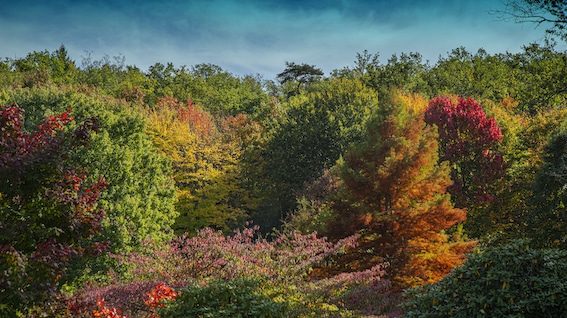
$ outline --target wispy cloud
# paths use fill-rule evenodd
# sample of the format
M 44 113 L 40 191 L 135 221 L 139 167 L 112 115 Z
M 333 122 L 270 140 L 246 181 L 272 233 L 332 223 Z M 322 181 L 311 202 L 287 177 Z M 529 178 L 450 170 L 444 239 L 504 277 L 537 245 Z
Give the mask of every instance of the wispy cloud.
M 356 52 L 366 49 L 379 52 L 386 58 L 393 53 L 419 51 L 430 61 L 460 45 L 473 50 L 483 47 L 492 52 L 516 51 L 529 42 L 542 40 L 543 30 L 534 30 L 532 26 L 499 21 L 487 12 L 500 6 L 498 1 L 490 0 L 468 1 L 453 0 L 437 1 L 430 0 L 368 1 L 269 0 L 265 1 L 212 0 L 192 1 L 173 0 L 165 1 L 27 1 L 12 2 L 0 0 L 0 56 L 21 56 L 32 50 L 53 49 L 64 43 L 74 57 L 78 58 L 86 51 L 91 51 L 97 56 L 123 54 L 127 62 L 145 68 L 154 63 L 171 61 L 178 65 L 189 65 L 206 62 L 218 64 L 236 73 L 261 73 L 270 78 L 283 67 L 285 61 L 296 61 L 317 64 L 327 71 L 350 64 Z

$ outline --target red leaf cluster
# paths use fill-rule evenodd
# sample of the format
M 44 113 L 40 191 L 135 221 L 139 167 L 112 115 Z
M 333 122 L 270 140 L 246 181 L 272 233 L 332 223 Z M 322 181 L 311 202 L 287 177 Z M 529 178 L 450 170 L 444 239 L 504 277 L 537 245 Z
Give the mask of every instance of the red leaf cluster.
M 86 228 L 89 233 L 93 234 L 99 231 L 104 214 L 103 209 L 96 209 L 96 205 L 102 193 L 108 186 L 106 180 L 102 177 L 96 182 L 89 186 L 85 186 L 86 175 L 79 175 L 72 171 L 66 171 L 63 177 L 63 181 L 59 182 L 50 193 L 60 202 L 72 207 L 73 211 L 71 226 L 75 229 L 81 228 Z
M 175 300 L 178 294 L 174 289 L 168 286 L 164 283 L 159 283 L 151 290 L 146 294 L 147 298 L 144 302 L 150 309 L 154 310 L 158 308 L 164 307 L 166 301 L 171 301 Z
M 501 130 L 494 118 L 489 118 L 479 103 L 471 98 L 460 98 L 455 102 L 448 97 L 437 97 L 431 100 L 425 114 L 426 123 L 437 125 L 439 134 L 441 160 L 446 160 L 454 164 L 452 175 L 454 183 L 450 190 L 459 206 L 466 206 L 466 200 L 486 202 L 492 200 L 490 185 L 504 175 L 505 167 L 502 155 L 498 150 L 498 146 L 504 137 Z
M 212 116 L 207 112 L 201 109 L 190 100 L 188 100 L 185 107 L 178 108 L 178 115 L 180 119 L 188 123 L 191 129 L 196 132 L 203 136 L 209 136 L 213 132 L 214 128 L 214 124 Z
M 16 172 L 23 167 L 45 158 L 48 154 L 53 152 L 61 140 L 56 137 L 57 132 L 62 131 L 66 125 L 73 121 L 73 117 L 69 113 L 69 111 L 56 115 L 48 116 L 37 128 L 34 132 L 26 132 L 23 128 L 23 110 L 17 106 L 8 106 L 0 109 L 0 150 L 0 169 L 11 169 Z
M 105 303 L 104 299 L 101 299 L 97 301 L 97 309 L 93 310 L 92 314 L 93 318 L 126 318 L 126 316 L 121 313 L 118 309 L 112 307 L 112 308 L 107 307 Z

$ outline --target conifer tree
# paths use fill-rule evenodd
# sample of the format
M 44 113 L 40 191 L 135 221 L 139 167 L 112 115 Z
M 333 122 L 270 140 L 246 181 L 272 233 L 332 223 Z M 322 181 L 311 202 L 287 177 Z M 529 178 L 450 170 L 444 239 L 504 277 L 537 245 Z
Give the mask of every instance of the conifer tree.
M 434 128 L 425 124 L 421 108 L 406 103 L 413 99 L 392 98 L 390 104 L 385 104 L 368 124 L 366 140 L 348 151 L 339 165 L 338 174 L 342 183 L 333 206 L 338 216 L 330 227 L 331 233 L 361 233 L 360 245 L 352 256 L 349 266 L 366 268 L 384 261 L 388 262 L 390 275 L 401 286 L 414 286 L 438 281 L 452 269 L 462 263 L 466 254 L 476 243 L 459 238 L 458 231 L 451 238 L 445 231 L 464 221 L 467 215 L 464 210 L 453 207 L 447 189 L 451 184 L 447 162 L 438 163 L 438 149 L 437 136 Z

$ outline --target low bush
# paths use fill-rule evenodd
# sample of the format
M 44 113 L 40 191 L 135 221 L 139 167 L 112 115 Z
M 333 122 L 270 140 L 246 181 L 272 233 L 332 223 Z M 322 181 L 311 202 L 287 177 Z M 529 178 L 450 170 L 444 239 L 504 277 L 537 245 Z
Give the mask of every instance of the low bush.
M 205 228 L 192 237 L 180 237 L 173 240 L 168 249 L 159 244 L 148 250 L 117 257 L 119 262 L 130 266 L 129 280 L 123 280 L 109 286 L 94 286 L 83 289 L 71 299 L 72 306 L 87 312 L 92 311 L 103 298 L 107 307 L 119 309 L 129 317 L 147 317 L 147 311 L 144 302 L 153 285 L 164 283 L 175 289 L 180 296 L 164 312 L 164 317 L 348 317 L 352 312 L 373 314 L 391 311 L 395 304 L 388 294 L 390 283 L 383 279 L 385 266 L 381 265 L 367 271 L 342 274 L 318 280 L 313 270 L 331 260 L 330 256 L 340 254 L 353 247 L 356 237 L 350 237 L 337 243 L 332 243 L 313 234 L 305 235 L 296 232 L 282 233 L 270 241 L 259 236 L 257 226 L 236 232 L 232 235 L 226 236 L 219 231 Z M 262 311 L 266 316 L 258 315 Z
M 291 306 L 285 302 L 278 302 L 264 293 L 261 289 L 259 283 L 251 280 L 235 280 L 233 281 L 215 281 L 203 287 L 196 285 L 192 285 L 183 289 L 179 298 L 168 306 L 160 311 L 161 318 L 201 317 L 214 318 L 250 317 L 259 318 L 268 318 L 289 317 L 292 310 Z
M 436 284 L 415 289 L 408 293 L 409 300 L 405 305 L 407 318 L 419 318 L 450 317 L 454 318 L 487 317 L 563 317 L 567 311 L 567 282 L 564 277 L 567 272 L 567 251 L 556 249 L 532 249 L 526 241 L 516 241 L 506 245 L 488 249 L 478 254 L 471 255 L 467 262 Z

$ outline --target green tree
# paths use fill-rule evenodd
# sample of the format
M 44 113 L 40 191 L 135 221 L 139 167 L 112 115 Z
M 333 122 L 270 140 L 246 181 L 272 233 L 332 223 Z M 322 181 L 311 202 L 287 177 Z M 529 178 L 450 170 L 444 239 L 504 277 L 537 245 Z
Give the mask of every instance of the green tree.
M 11 62 L 14 72 L 21 74 L 21 85 L 26 87 L 39 86 L 51 83 L 60 84 L 69 84 L 76 81 L 79 71 L 74 62 L 71 60 L 65 47 L 63 46 L 51 53 L 47 50 L 39 52 L 35 51 L 29 54 L 24 58 L 16 59 Z
M 368 86 L 375 89 L 379 94 L 379 99 L 387 98 L 393 89 L 401 89 L 408 92 L 412 92 L 429 93 L 428 83 L 426 82 L 429 66 L 423 62 L 422 57 L 419 53 L 403 53 L 399 55 L 392 55 L 385 65 L 380 63 L 378 53 L 372 55 L 365 50 L 361 53 L 357 53 L 354 68 L 347 67 L 340 70 L 336 70 L 331 74 L 335 77 L 342 77 L 357 78 L 361 80 Z
M 543 155 L 544 161 L 535 183 L 534 200 L 534 208 L 528 219 L 528 227 L 536 244 L 546 246 L 567 247 L 567 132 L 562 132 L 551 140 Z
M 277 78 L 282 85 L 289 83 L 292 87 L 288 90 L 287 97 L 295 95 L 299 93 L 301 88 L 307 85 L 319 80 L 324 74 L 322 70 L 318 68 L 313 65 L 305 64 L 297 64 L 293 62 L 286 62 L 286 68 L 282 72 L 277 75 Z
M 292 97 L 288 103 L 287 115 L 282 123 L 276 129 L 263 151 L 266 179 L 279 206 L 278 220 L 294 207 L 296 194 L 304 187 L 305 183 L 317 178 L 326 167 L 332 166 L 346 148 L 352 143 L 359 140 L 362 136 L 365 123 L 373 110 L 377 108 L 377 98 L 374 92 L 356 79 L 333 79 L 315 84 L 304 94 Z

